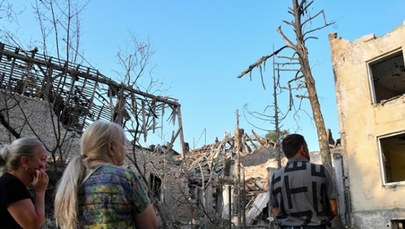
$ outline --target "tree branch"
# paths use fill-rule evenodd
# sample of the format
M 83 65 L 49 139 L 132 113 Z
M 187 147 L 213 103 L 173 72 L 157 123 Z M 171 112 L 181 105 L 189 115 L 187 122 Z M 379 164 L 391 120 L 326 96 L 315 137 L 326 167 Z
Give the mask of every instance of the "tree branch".
M 262 57 L 253 64 L 249 66 L 246 70 L 242 71 L 237 78 L 241 78 L 245 75 L 249 73 L 255 68 L 261 65 L 265 62 L 267 61 L 267 59 L 273 56 L 278 54 L 279 52 L 288 47 L 289 46 L 284 46 L 272 53 L 273 54 L 267 55 Z

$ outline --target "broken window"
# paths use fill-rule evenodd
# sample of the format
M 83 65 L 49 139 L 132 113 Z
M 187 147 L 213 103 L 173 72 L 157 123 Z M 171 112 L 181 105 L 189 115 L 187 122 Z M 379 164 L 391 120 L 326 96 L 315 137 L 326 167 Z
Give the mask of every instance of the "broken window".
M 405 219 L 401 219 L 397 220 L 391 220 L 392 229 L 404 229 L 405 227 Z
M 218 187 L 215 190 L 214 194 L 213 192 L 213 202 L 214 200 L 213 209 L 217 212 L 222 212 L 222 202 L 223 204 L 222 195 L 222 189 Z
M 380 149 L 383 169 L 383 178 L 385 184 L 389 183 L 405 181 L 405 133 L 400 133 L 402 134 L 393 135 L 386 137 L 379 138 Z
M 150 183 L 149 181 L 151 192 L 152 190 L 153 197 L 157 200 L 161 200 L 161 186 L 162 182 L 160 178 L 152 174 L 150 174 Z
M 403 54 L 402 50 L 390 54 L 386 56 L 374 61 L 369 63 L 370 76 L 371 82 L 371 90 L 373 101 L 373 103 L 377 103 L 394 98 L 403 94 L 405 94 L 405 71 Z

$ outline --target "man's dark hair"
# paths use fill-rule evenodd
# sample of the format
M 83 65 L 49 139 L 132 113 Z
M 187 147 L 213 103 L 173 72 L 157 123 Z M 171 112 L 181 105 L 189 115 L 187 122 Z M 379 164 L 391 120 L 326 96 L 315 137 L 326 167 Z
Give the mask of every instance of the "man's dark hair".
M 282 149 L 284 153 L 287 158 L 291 158 L 295 156 L 295 155 L 299 150 L 302 145 L 306 145 L 306 142 L 303 136 L 299 134 L 290 134 L 285 137 L 282 142 Z

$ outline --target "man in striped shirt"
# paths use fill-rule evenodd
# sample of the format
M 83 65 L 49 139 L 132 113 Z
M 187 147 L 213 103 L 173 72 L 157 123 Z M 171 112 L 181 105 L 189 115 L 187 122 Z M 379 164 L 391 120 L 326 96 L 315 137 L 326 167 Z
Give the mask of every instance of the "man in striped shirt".
M 338 194 L 334 180 L 323 165 L 314 164 L 310 162 L 310 157 L 307 145 L 303 136 L 298 134 L 292 134 L 285 137 L 282 142 L 282 148 L 284 153 L 288 159 L 286 166 L 275 172 L 272 177 L 270 191 L 270 204 L 272 207 L 272 213 L 281 229 L 325 229 L 332 219 L 338 214 L 337 203 Z

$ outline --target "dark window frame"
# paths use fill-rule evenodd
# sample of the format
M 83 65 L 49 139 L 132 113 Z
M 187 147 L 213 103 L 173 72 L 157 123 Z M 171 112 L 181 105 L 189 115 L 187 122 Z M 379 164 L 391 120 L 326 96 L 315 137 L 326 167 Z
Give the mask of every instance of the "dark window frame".
M 372 104 L 378 104 L 383 103 L 387 101 L 395 99 L 405 94 L 405 84 L 402 79 L 405 78 L 404 56 L 404 52 L 401 47 L 371 60 L 367 62 L 368 71 L 371 97 L 372 99 Z

